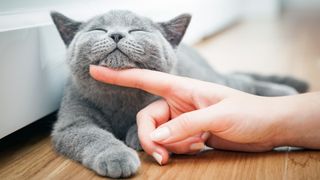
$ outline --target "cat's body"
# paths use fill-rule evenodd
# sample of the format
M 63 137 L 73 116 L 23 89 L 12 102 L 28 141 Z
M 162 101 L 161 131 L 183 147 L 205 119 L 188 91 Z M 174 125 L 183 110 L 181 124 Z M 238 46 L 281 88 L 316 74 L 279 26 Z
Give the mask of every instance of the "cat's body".
M 165 23 L 154 23 L 150 20 L 136 15 L 127 11 L 112 11 L 102 16 L 94 18 L 85 23 L 79 23 L 71 20 L 57 13 L 52 13 L 53 19 L 64 41 L 68 47 L 67 61 L 71 71 L 71 77 L 66 87 L 58 118 L 52 133 L 53 144 L 57 151 L 72 159 L 78 161 L 99 174 L 111 177 L 127 177 L 135 173 L 141 164 L 135 151 L 128 147 L 129 146 L 135 149 L 141 149 L 137 136 L 135 121 L 137 112 L 154 100 L 159 98 L 140 90 L 120 87 L 101 83 L 92 79 L 88 72 L 90 64 L 97 64 L 113 68 L 146 68 L 199 79 L 226 85 L 249 93 L 268 96 L 296 94 L 297 90 L 291 87 L 270 82 L 255 80 L 255 77 L 247 75 L 223 75 L 214 71 L 203 58 L 198 55 L 192 48 L 184 45 L 178 45 L 190 21 L 190 16 L 183 15 Z M 134 26 L 139 23 L 140 28 L 135 27 L 131 30 L 125 28 Z M 143 26 L 143 32 L 140 31 Z

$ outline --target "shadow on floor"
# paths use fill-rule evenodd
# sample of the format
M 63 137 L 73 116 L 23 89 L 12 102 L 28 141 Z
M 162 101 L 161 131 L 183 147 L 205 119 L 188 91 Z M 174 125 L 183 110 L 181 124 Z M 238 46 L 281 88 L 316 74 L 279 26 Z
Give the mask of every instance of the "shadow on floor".
M 16 149 L 26 145 L 38 142 L 41 139 L 45 138 L 49 136 L 52 128 L 53 123 L 56 121 L 57 117 L 57 112 L 55 112 L 45 117 L 41 119 L 40 119 L 33 123 L 9 135 L 1 139 L 0 140 L 0 152 L 9 151 L 13 151 Z

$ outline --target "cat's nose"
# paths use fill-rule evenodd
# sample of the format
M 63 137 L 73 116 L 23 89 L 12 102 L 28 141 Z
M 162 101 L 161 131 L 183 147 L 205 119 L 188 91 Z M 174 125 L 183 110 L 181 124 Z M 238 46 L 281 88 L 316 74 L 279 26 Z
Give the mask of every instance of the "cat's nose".
M 109 36 L 117 43 L 124 37 L 122 34 L 118 33 L 114 33 Z

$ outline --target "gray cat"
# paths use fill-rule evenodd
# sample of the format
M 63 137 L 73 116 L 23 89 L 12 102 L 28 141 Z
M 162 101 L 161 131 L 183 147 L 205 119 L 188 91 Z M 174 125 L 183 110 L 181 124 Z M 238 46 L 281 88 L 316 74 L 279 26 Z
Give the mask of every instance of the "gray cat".
M 167 22 L 156 23 L 145 17 L 140 16 L 128 11 L 111 11 L 105 14 L 93 18 L 86 22 L 79 22 L 72 20 L 57 12 L 51 12 L 52 18 L 67 48 L 66 60 L 71 72 L 70 78 L 66 87 L 60 110 L 58 115 L 58 119 L 53 128 L 52 137 L 53 144 L 56 151 L 72 159 L 80 162 L 100 175 L 116 178 L 130 176 L 136 173 L 140 165 L 140 160 L 135 150 L 141 150 L 137 134 L 137 128 L 135 122 L 135 118 L 138 111 L 156 99 L 157 97 L 137 89 L 119 87 L 99 82 L 89 76 L 89 65 L 94 64 L 116 69 L 137 68 L 143 68 L 185 76 L 226 85 L 249 93 L 266 96 L 275 96 L 295 94 L 298 92 L 292 87 L 271 82 L 286 82 L 301 91 L 305 91 L 307 87 L 305 83 L 289 78 L 270 78 L 262 76 L 246 74 L 239 74 L 223 75 L 216 72 L 191 48 L 182 44 L 178 46 L 189 24 L 191 16 L 187 14 L 183 14 Z

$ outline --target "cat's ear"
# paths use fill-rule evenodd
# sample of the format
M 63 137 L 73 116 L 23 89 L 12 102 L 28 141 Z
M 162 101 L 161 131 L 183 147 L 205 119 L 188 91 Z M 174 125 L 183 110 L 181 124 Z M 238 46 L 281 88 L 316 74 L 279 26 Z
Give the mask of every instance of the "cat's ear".
M 182 39 L 191 20 L 191 15 L 189 14 L 182 14 L 166 22 L 158 23 L 160 26 L 161 31 L 164 36 L 170 43 L 173 47 L 174 47 L 178 46 Z
M 61 37 L 66 45 L 67 46 L 69 45 L 72 40 L 79 29 L 79 28 L 82 23 L 80 22 L 75 21 L 67 17 L 60 13 L 56 12 L 51 12 L 50 14 L 53 21 L 56 27 L 59 32 Z

